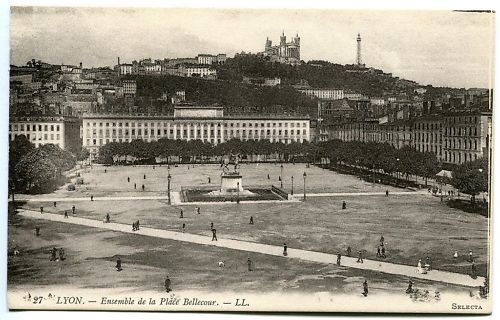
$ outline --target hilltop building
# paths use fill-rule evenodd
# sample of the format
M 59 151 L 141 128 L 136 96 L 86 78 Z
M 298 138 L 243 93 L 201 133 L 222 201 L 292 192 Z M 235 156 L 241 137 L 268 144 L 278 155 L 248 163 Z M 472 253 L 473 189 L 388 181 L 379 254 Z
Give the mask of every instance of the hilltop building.
M 267 37 L 265 47 L 265 51 L 261 53 L 266 57 L 270 57 L 271 62 L 277 62 L 289 64 L 294 65 L 300 64 L 300 38 L 298 34 L 293 38 L 291 42 L 286 42 L 286 37 L 283 33 L 280 39 L 279 45 L 273 46 L 271 41 Z

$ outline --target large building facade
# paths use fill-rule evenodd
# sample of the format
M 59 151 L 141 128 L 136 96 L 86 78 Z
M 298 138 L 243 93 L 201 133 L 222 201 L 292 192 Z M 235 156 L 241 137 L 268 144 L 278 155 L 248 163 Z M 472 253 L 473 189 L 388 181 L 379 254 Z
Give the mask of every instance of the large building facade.
M 300 64 L 300 38 L 298 34 L 293 38 L 291 42 L 286 42 L 286 37 L 283 33 L 280 39 L 279 45 L 273 46 L 272 41 L 267 38 L 266 40 L 265 49 L 262 53 L 265 57 L 269 57 L 271 61 L 276 62 L 291 64 L 293 65 Z
M 81 145 L 80 134 L 80 122 L 76 117 L 62 116 L 57 116 L 37 116 L 15 117 L 10 118 L 9 123 L 9 140 L 13 141 L 18 135 L 23 135 L 36 147 L 47 144 L 55 144 L 63 149 L 76 151 L 80 149 Z
M 236 138 L 244 141 L 253 140 L 265 140 L 286 143 L 310 141 L 310 118 L 305 116 L 266 115 L 224 115 L 222 107 L 205 107 L 185 105 L 180 105 L 175 107 L 173 116 L 129 115 L 123 115 L 87 114 L 83 116 L 81 135 L 84 147 L 94 154 L 98 153 L 99 147 L 111 142 L 130 142 L 137 139 L 148 141 L 154 141 L 162 138 L 186 140 L 201 140 L 215 145 Z

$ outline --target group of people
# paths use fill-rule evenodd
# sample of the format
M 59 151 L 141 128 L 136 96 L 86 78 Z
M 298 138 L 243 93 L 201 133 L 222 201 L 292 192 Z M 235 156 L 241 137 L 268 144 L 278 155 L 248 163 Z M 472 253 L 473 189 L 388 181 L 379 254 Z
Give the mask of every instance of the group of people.
M 61 261 L 65 260 L 65 252 L 63 248 L 60 248 L 59 250 L 55 247 L 53 247 L 50 251 L 50 261 Z M 57 257 L 57 254 L 59 254 L 59 257 Z
M 136 231 L 140 230 L 140 224 L 138 219 L 137 221 L 133 222 L 132 225 L 132 231 Z

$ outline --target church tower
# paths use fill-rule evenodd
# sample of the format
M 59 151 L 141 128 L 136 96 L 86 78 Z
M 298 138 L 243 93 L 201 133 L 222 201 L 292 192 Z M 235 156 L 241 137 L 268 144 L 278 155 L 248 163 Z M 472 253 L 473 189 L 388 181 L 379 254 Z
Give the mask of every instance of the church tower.
M 358 66 L 362 66 L 363 65 L 362 63 L 361 46 L 361 40 L 360 33 L 358 33 L 357 40 L 357 52 L 356 63 Z
M 280 45 L 285 45 L 286 43 L 286 37 L 284 33 L 284 30 L 281 37 L 280 35 Z

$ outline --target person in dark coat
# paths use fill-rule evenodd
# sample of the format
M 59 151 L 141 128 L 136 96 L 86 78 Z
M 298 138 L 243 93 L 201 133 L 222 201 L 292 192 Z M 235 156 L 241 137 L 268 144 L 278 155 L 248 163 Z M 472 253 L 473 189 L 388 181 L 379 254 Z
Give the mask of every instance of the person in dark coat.
M 254 224 L 253 215 L 252 217 L 251 215 L 249 224 L 253 225 Z
M 127 177 L 127 182 L 130 182 L 130 177 Z
M 92 194 L 90 197 L 91 201 L 93 201 L 93 197 L 94 198 Z
M 110 216 L 108 212 L 106 215 L 106 223 L 109 223 L 110 221 Z
M 54 246 L 52 250 L 51 249 L 51 254 L 50 261 L 54 261 L 58 258 L 56 256 L 57 254 L 57 250 Z
M 134 189 L 136 189 L 136 183 L 134 183 Z
M 341 263 L 341 255 L 339 252 L 337 255 L 337 263 L 336 261 L 337 265 L 339 265 L 340 267 Z
M 342 209 L 346 209 L 346 203 L 344 200 L 342 203 Z
M 63 248 L 60 248 L 59 251 L 59 260 L 61 261 L 65 260 L 65 253 Z
M 367 297 L 368 293 L 368 286 L 366 278 L 363 283 L 363 296 Z
M 64 218 L 68 218 L 68 214 L 66 210 L 64 212 Z
M 253 263 L 250 258 L 247 259 L 248 271 L 252 271 L 252 267 Z
M 57 202 L 55 200 L 53 203 L 54 207 L 56 207 L 57 206 Z
M 363 263 L 363 259 L 362 252 L 360 249 L 358 252 L 358 257 L 357 262 L 359 263 Z
M 350 246 L 348 246 L 347 250 L 346 250 L 348 258 L 349 257 L 351 257 L 352 251 Z
M 146 190 L 145 189 L 144 183 L 142 186 L 142 191 Z
M 186 225 L 184 222 L 182 225 L 182 233 L 186 232 L 185 231 Z
M 42 205 L 40 208 L 40 213 L 43 214 L 43 210 L 44 210 Z
M 409 280 L 408 287 L 406 290 L 407 295 L 408 294 L 413 293 L 413 287 L 412 289 L 413 283 L 411 280 Z
M 144 174 L 143 178 L 146 179 L 146 175 Z
M 209 176 L 208 178 L 208 182 L 210 185 L 211 181 L 211 178 Z
M 40 236 L 40 227 L 38 226 L 35 227 L 36 236 Z
M 183 218 L 183 211 L 181 208 L 180 214 L 180 218 Z
M 389 195 L 389 190 L 386 190 L 385 193 L 385 197 L 388 197 Z
M 217 229 L 213 229 L 211 230 L 213 234 L 212 241 L 217 241 L 216 230 Z
M 287 256 L 287 247 L 286 243 L 284 243 L 283 248 L 283 255 L 286 256 Z
M 116 269 L 117 271 L 121 271 L 123 270 L 122 267 L 122 262 L 120 258 L 119 256 L 116 262 Z
M 173 290 L 170 288 L 171 284 L 171 281 L 168 276 L 167 276 L 165 280 L 165 283 L 164 284 L 166 292 L 169 292 Z

